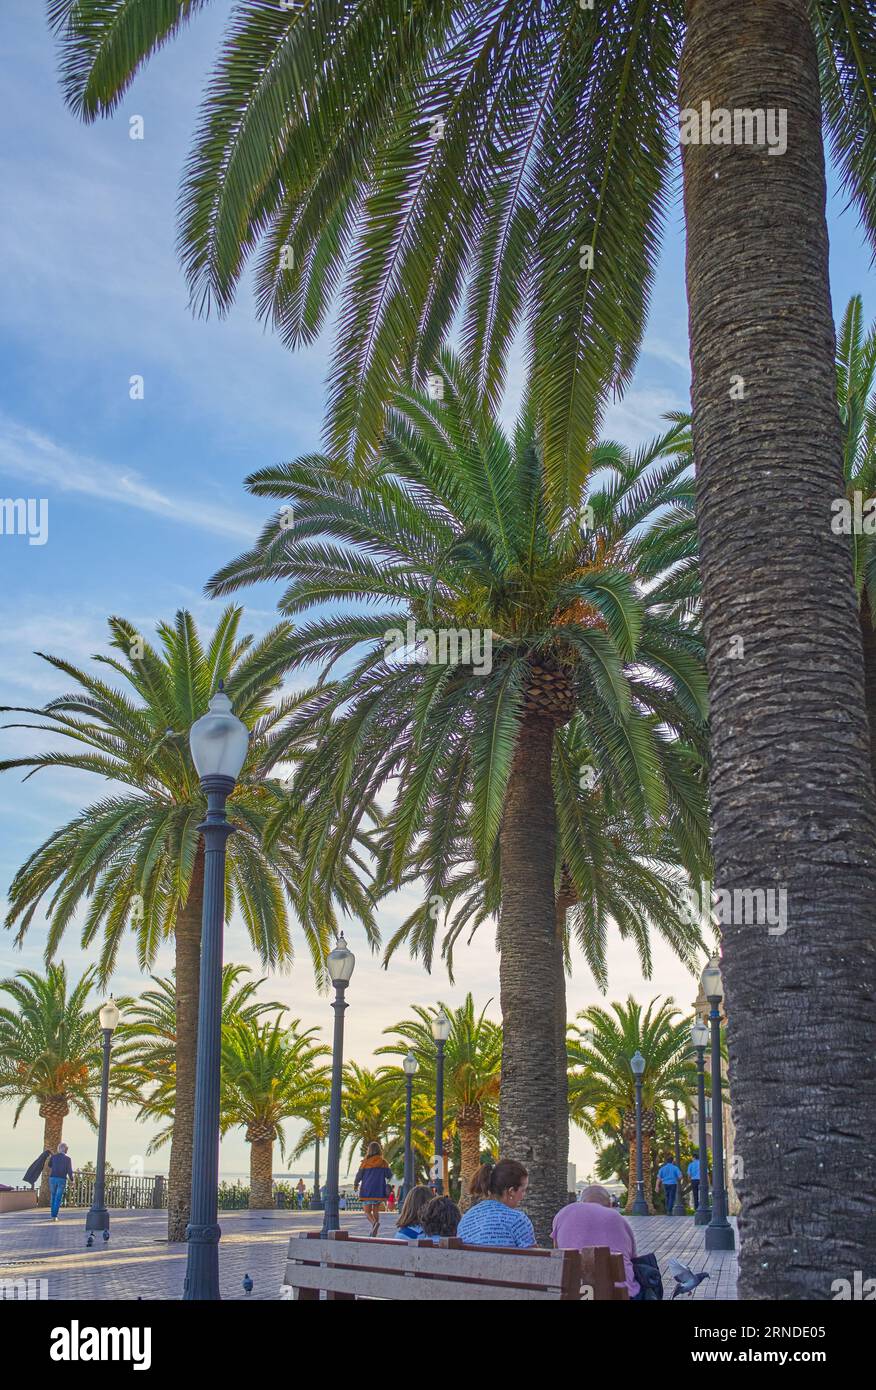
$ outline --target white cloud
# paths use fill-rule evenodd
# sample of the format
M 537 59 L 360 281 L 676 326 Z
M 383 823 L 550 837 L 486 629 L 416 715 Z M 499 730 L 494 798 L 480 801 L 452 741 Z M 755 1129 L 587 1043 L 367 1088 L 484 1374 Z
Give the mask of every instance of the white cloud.
M 19 484 L 91 496 L 103 502 L 143 511 L 186 526 L 250 542 L 255 538 L 255 527 L 233 511 L 180 495 L 172 495 L 155 489 L 135 471 L 104 463 L 66 448 L 38 431 L 0 414 L 0 471 L 10 479 L 13 492 Z

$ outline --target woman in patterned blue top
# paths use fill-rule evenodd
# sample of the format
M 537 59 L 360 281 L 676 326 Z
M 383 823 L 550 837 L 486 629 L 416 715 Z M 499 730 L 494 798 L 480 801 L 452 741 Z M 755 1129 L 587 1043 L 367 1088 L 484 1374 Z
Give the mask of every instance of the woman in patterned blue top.
M 531 1248 L 537 1243 L 531 1221 L 519 1208 L 525 1197 L 528 1185 L 528 1173 L 521 1163 L 511 1160 L 500 1160 L 496 1165 L 486 1164 L 480 1168 L 470 1186 L 470 1192 L 476 1203 L 464 1215 L 457 1231 L 458 1237 L 467 1244 L 502 1247 Z

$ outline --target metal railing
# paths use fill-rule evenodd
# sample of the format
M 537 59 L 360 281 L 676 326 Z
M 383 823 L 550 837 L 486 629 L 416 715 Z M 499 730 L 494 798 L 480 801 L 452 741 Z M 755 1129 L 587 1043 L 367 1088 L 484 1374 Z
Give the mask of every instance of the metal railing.
M 126 1174 L 107 1174 L 105 1180 L 105 1206 L 111 1209 L 144 1210 L 148 1209 L 161 1210 L 167 1208 L 167 1181 L 164 1175 L 149 1177 L 133 1176 Z M 95 1179 L 93 1171 L 75 1173 L 66 1186 L 63 1205 L 70 1208 L 90 1208 L 93 1202 Z M 250 1187 L 241 1183 L 219 1183 L 218 1204 L 220 1210 L 243 1210 L 249 1207 Z M 275 1209 L 294 1211 L 298 1210 L 309 1211 L 313 1209 L 313 1193 L 307 1192 L 301 1200 L 294 1188 L 278 1184 L 273 1192 Z M 362 1211 L 360 1198 L 350 1195 L 345 1198 L 345 1209 L 349 1211 Z
M 112 1173 L 105 1176 L 105 1204 L 107 1208 L 126 1209 L 162 1209 L 167 1207 L 167 1187 L 165 1176 L 144 1177 Z M 75 1174 L 67 1183 L 64 1195 L 64 1206 L 90 1208 L 93 1201 L 95 1182 L 95 1173 L 88 1171 Z

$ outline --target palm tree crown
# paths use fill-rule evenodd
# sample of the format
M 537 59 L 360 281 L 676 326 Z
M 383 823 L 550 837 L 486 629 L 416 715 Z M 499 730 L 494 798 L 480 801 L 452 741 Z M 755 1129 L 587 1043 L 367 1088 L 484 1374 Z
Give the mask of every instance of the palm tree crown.
M 683 0 L 617 0 L 609 10 L 556 0 L 522 4 L 499 0 L 364 0 L 353 7 L 330 0 L 284 5 L 267 0 L 246 0 L 233 14 L 205 99 L 181 198 L 181 247 L 195 307 L 228 310 L 248 258 L 257 248 L 256 305 L 291 345 L 313 341 L 340 290 L 341 308 L 333 381 L 333 444 L 357 438 L 367 447 L 378 438 L 386 396 L 405 370 L 420 378 L 459 312 L 466 355 L 482 391 L 496 404 L 513 338 L 524 327 L 543 417 L 547 469 L 559 509 L 572 499 L 606 387 L 626 384 L 635 364 L 671 183 L 677 175 L 677 70 L 686 26 Z M 49 16 L 60 43 L 62 83 L 69 106 L 86 121 L 114 110 L 138 69 L 207 0 L 170 0 L 149 10 L 125 0 L 49 0 Z M 872 238 L 876 232 L 876 109 L 872 96 L 876 32 L 868 0 L 810 0 L 809 13 L 818 53 L 826 129 L 843 182 Z
M 582 772 L 572 759 L 593 764 L 610 799 L 641 827 L 653 826 L 671 802 L 670 820 L 701 857 L 707 856 L 705 801 L 696 770 L 706 714 L 700 635 L 681 619 L 686 598 L 677 579 L 669 595 L 658 586 L 643 600 L 637 590 L 632 533 L 665 504 L 690 495 L 683 462 L 670 458 L 652 480 L 645 469 L 683 440 L 675 429 L 637 459 L 609 442 L 591 449 L 591 468 L 611 471 L 604 489 L 581 490 L 576 508 L 552 526 L 545 506 L 546 478 L 529 417 L 524 417 L 512 442 L 480 409 L 469 377 L 451 353 L 438 357 L 447 390 L 440 402 L 415 391 L 397 396 L 383 444 L 380 470 L 359 482 L 354 471 L 318 455 L 263 471 L 248 480 L 252 492 L 291 502 L 295 520 L 270 521 L 256 548 L 220 570 L 211 587 L 221 593 L 264 578 L 289 580 L 279 606 L 291 618 L 332 600 L 348 601 L 349 607 L 298 625 L 290 637 L 290 665 L 322 667 L 320 685 L 287 722 L 276 746 L 300 756 L 296 790 L 318 821 L 329 825 L 336 809 L 350 827 L 381 786 L 397 776 L 401 790 L 385 826 L 384 886 L 401 881 L 419 833 L 428 832 L 429 846 L 418 867 L 427 871 L 429 895 L 443 891 L 453 838 L 465 824 L 480 873 L 490 873 L 517 738 L 528 713 L 577 722 L 567 759 L 558 758 L 557 775 L 572 820 Z M 336 670 L 355 649 L 363 649 L 346 676 Z
M 21 941 L 42 902 L 48 898 L 49 930 L 45 955 L 50 959 L 78 908 L 87 903 L 81 943 L 89 947 L 102 929 L 101 978 L 110 976 L 126 928 L 134 930 L 141 965 L 147 969 L 188 901 L 193 876 L 202 875 L 199 828 L 206 806 L 188 746 L 188 730 L 206 710 L 212 692 L 222 679 L 238 715 L 251 730 L 247 759 L 227 805 L 237 831 L 228 846 L 226 915 L 239 905 L 253 945 L 265 963 L 281 966 L 293 957 L 286 899 L 299 913 L 314 966 L 320 974 L 334 916 L 330 892 L 323 898 L 321 914 L 305 911 L 300 895 L 296 849 L 288 837 L 265 848 L 265 827 L 287 795 L 281 783 L 264 778 L 279 728 L 296 703 L 277 694 L 290 651 L 291 624 L 281 622 L 259 641 L 238 634 L 242 609 L 230 606 L 222 613 L 209 645 L 203 648 L 190 614 L 179 611 L 174 624 L 159 624 L 160 650 L 154 649 L 126 619 L 110 618 L 110 644 L 117 654 L 94 656 L 127 684 L 138 699 L 58 657 L 41 654 L 51 666 L 71 677 L 79 688 L 40 707 L 16 711 L 43 718 L 40 725 L 15 725 L 61 736 L 73 746 L 5 760 L 0 769 L 64 767 L 92 772 L 126 789 L 92 804 L 39 847 L 14 876 L 7 919 Z M 355 874 L 340 867 L 333 884 L 340 898 L 346 894 L 368 924 L 372 920 L 369 902 Z

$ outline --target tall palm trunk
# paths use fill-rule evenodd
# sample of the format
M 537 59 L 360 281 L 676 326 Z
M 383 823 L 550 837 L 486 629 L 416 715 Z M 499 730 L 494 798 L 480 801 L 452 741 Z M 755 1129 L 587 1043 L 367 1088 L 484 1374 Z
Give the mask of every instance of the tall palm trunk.
M 457 1127 L 460 1143 L 460 1209 L 465 1212 L 471 1204 L 470 1185 L 480 1165 L 480 1144 L 481 1124 L 479 1119 L 463 1118 L 461 1114 L 457 1119 Z M 467 1111 L 471 1111 L 475 1107 L 467 1107 Z
M 637 1158 L 638 1152 L 636 1136 L 635 1106 L 623 1114 L 623 1135 L 628 1147 L 627 1210 L 631 1209 L 637 1194 Z M 649 1123 L 649 1115 L 653 1118 L 653 1112 L 643 1106 L 642 1159 L 643 1185 L 643 1196 L 650 1214 L 654 1212 L 651 1166 L 652 1133 Z
M 566 981 L 565 958 L 565 926 L 567 913 L 574 904 L 575 895 L 568 885 L 561 882 L 556 901 L 555 959 L 556 1053 L 557 1081 L 557 1161 L 564 1194 L 568 1191 L 569 1126 Z
M 873 623 L 873 616 L 865 588 L 862 597 L 860 611 L 860 623 L 864 663 L 865 696 L 870 736 L 871 769 L 876 783 L 876 630 Z
M 272 1180 L 273 1130 L 266 1132 L 263 1126 L 256 1131 L 248 1130 L 246 1136 L 251 1145 L 250 1154 L 250 1188 L 249 1209 L 272 1209 L 274 1205 Z
M 176 1087 L 174 1120 L 168 1174 L 168 1241 L 184 1241 L 190 1214 L 193 1149 L 195 1087 L 204 870 L 203 841 L 198 846 L 187 903 L 177 917 L 175 933 L 175 990 L 176 1002 L 175 1079 Z
M 539 1243 L 549 1244 L 552 1219 L 560 1202 L 566 1175 L 560 1183 L 557 1155 L 555 884 L 556 823 L 551 774 L 554 725 L 549 719 L 528 715 L 521 729 L 507 791 L 501 833 L 502 903 L 499 928 L 501 1005 L 503 1028 L 500 1104 L 500 1157 L 521 1161 L 528 1170 L 531 1193 L 526 1203 Z
M 39 1109 L 39 1114 L 44 1120 L 44 1132 L 43 1149 L 55 1153 L 62 1140 L 64 1119 L 70 1110 L 66 1097 L 62 1094 L 44 1097 Z M 48 1159 L 41 1174 L 38 1196 L 38 1207 L 48 1207 L 50 1203 L 49 1168 Z
M 654 1213 L 653 1166 L 653 1152 L 655 1129 L 655 1113 L 653 1109 L 643 1106 L 643 1133 L 642 1137 L 643 1173 L 643 1188 L 644 1196 L 649 1212 Z
M 764 147 L 687 144 L 683 148 L 697 509 L 712 721 L 712 796 L 716 884 L 723 889 L 787 890 L 787 931 L 733 921 L 723 926 L 723 959 L 737 1149 L 742 1161 L 740 1298 L 829 1298 L 831 1280 L 867 1266 L 876 1243 L 876 1209 L 861 1198 L 865 1176 L 876 1168 L 876 1140 L 871 1120 L 876 1104 L 875 993 L 876 833 L 862 656 L 848 541 L 830 532 L 831 501 L 845 495 L 834 369 L 834 334 L 829 287 L 821 115 L 816 54 L 805 0 L 687 0 L 688 24 L 680 72 L 681 108 L 776 109 L 787 112 L 787 153 L 771 156 Z
M 623 1110 L 622 1131 L 624 1141 L 627 1147 L 628 1161 L 626 1208 L 627 1212 L 631 1210 L 637 1191 L 637 1149 L 634 1110 Z

